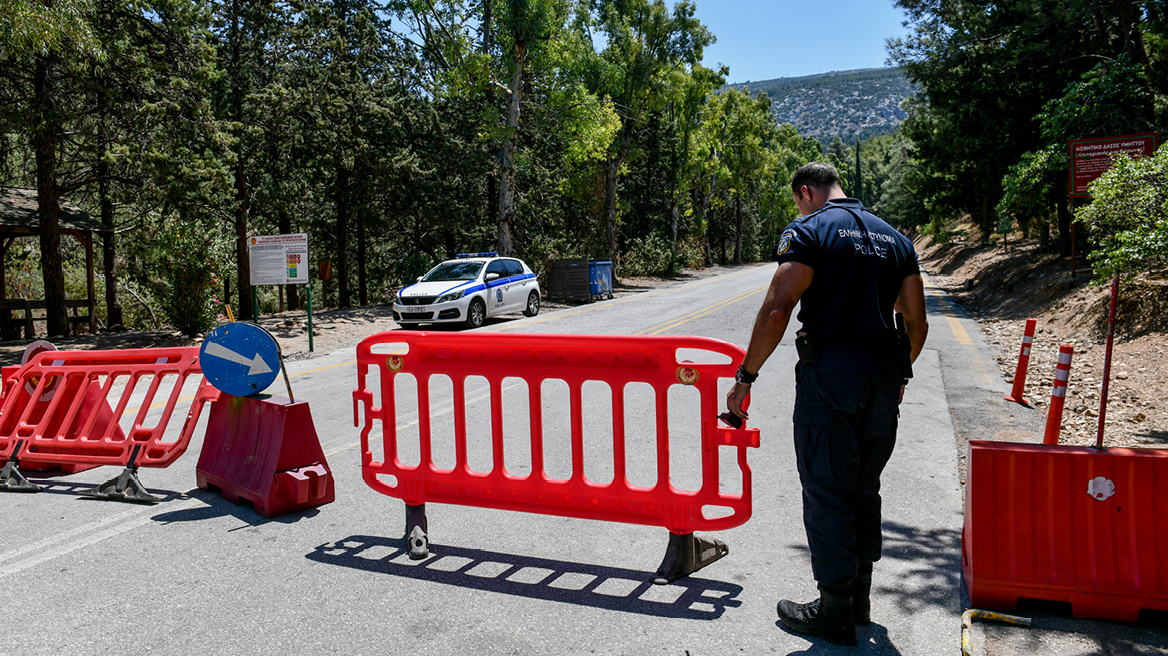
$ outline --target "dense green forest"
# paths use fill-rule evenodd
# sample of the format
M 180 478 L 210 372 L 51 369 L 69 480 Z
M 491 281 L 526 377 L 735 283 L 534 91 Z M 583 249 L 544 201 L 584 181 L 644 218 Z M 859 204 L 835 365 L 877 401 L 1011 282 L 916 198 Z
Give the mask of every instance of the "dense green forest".
M 254 290 L 261 312 L 301 307 L 305 288 L 250 288 L 247 236 L 308 232 L 313 259 L 332 262 L 332 283 L 314 285 L 316 307 L 384 303 L 399 285 L 458 252 L 493 250 L 522 257 L 541 275 L 555 257 L 588 257 L 614 260 L 617 276 L 677 271 L 680 267 L 768 259 L 778 231 L 797 214 L 787 184 L 796 166 L 820 157 L 839 165 L 848 190 L 899 227 L 943 234 L 948 220 L 968 213 L 985 235 L 1013 225 L 1057 248 L 1067 248 L 1066 139 L 1154 131 L 1168 119 L 1168 33 L 1164 2 L 1107 0 L 965 2 L 896 0 L 909 16 L 910 36 L 889 42 L 890 60 L 917 92 L 898 107 L 907 117 L 900 131 L 849 145 L 839 138 L 820 141 L 774 119 L 770 97 L 724 88 L 729 70 L 703 67 L 703 51 L 716 37 L 695 18 L 692 0 L 669 6 L 662 0 L 293 0 L 0 0 L 0 184 L 37 190 L 41 238 L 7 244 L 7 297 L 46 298 L 49 335 L 68 331 L 63 300 L 84 297 L 83 253 L 76 240 L 60 238 L 57 212 L 62 199 L 83 207 L 109 227 L 99 252 L 100 323 L 141 328 L 165 323 L 191 333 L 205 329 L 228 303 L 240 317 L 250 317 Z
M 716 38 L 698 21 L 691 1 L 668 7 L 661 0 L 541 0 L 261 2 L 178 0 L 4 0 L 5 34 L 0 82 L 0 182 L 38 190 L 43 237 L 9 248 L 9 295 L 45 294 L 50 335 L 68 329 L 58 301 L 82 295 L 79 247 L 58 235 L 58 199 L 81 205 L 114 230 L 104 244 L 102 324 L 139 326 L 166 321 L 185 330 L 202 330 L 226 302 L 243 318 L 251 314 L 246 237 L 306 231 L 314 259 L 332 261 L 334 281 L 316 286 L 318 307 L 386 302 L 398 285 L 459 252 L 493 250 L 522 257 L 540 273 L 558 256 L 613 259 L 617 275 L 672 271 L 684 266 L 758 260 L 795 210 L 786 186 L 794 167 L 819 155 L 820 146 L 771 120 L 767 104 L 734 92 L 716 94 L 727 72 L 701 66 L 703 49 Z M 260 288 L 260 312 L 277 309 L 274 288 Z M 298 308 L 304 289 L 288 289 L 287 307 Z

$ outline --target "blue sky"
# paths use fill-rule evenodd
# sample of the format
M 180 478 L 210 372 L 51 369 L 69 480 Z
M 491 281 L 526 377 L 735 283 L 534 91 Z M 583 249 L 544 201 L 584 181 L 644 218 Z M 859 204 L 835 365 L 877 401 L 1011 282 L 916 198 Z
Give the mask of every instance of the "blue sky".
M 881 67 L 886 65 L 885 39 L 905 35 L 908 31 L 901 25 L 905 14 L 889 0 L 696 0 L 696 16 L 717 36 L 717 42 L 704 51 L 704 65 L 712 68 L 721 63 L 731 67 L 727 82 L 735 83 L 801 76 L 840 70 Z

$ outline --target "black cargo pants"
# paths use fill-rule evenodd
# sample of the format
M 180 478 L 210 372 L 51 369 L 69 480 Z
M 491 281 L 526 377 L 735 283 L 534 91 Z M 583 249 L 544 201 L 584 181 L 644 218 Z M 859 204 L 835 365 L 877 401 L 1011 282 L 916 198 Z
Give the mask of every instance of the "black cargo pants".
M 796 459 L 803 490 L 804 520 L 815 578 L 822 586 L 848 586 L 856 575 L 859 560 L 877 561 L 881 554 L 881 515 L 880 476 L 894 448 L 901 377 L 893 350 L 848 346 L 825 346 L 814 363 L 800 362 L 796 368 L 796 397 L 794 417 Z

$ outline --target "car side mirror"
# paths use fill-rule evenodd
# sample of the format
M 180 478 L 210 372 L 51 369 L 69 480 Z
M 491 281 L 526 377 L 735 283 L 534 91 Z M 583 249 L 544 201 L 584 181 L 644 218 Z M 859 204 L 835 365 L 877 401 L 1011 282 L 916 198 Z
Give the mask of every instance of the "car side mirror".
M 487 273 L 485 277 L 485 281 L 492 281 L 497 279 L 500 277 L 498 273 L 490 272 L 492 273 Z
M 419 276 L 416 278 L 416 282 L 420 282 L 422 281 L 424 276 Z

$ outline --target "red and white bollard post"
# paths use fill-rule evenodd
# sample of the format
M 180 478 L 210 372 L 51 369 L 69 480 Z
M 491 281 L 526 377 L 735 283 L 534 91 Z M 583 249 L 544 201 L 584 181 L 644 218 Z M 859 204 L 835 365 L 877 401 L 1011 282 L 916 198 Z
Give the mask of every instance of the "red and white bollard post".
M 1028 365 L 1037 320 L 1031 318 L 1026 320 L 1024 335 L 1014 378 L 1012 392 L 1003 399 L 1009 401 L 1024 404 L 1029 404 L 1023 397 Z
M 1061 345 L 1059 353 L 1047 422 L 1044 435 L 1043 444 L 1052 445 L 1058 445 L 1064 407 L 1073 352 L 1073 347 L 1069 345 Z

